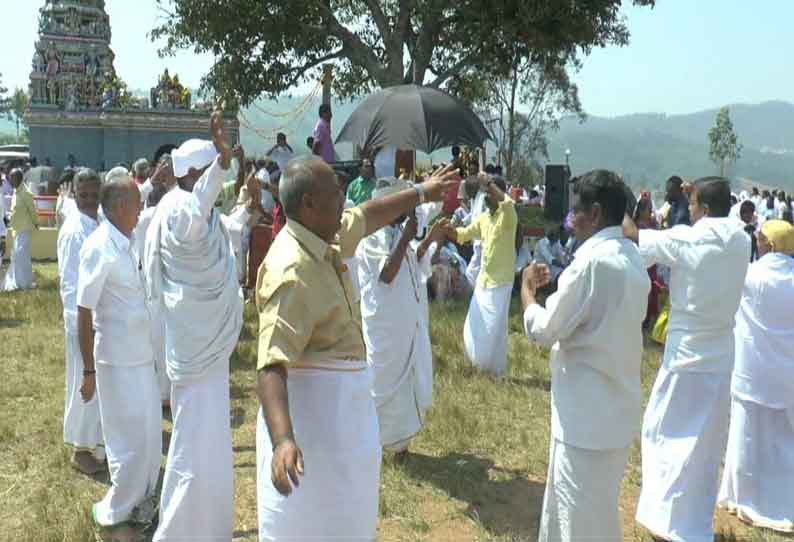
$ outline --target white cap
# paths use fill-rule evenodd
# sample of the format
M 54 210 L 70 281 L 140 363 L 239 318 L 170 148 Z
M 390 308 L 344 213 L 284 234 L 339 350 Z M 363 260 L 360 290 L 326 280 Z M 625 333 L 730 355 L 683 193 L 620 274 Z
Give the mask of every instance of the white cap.
M 196 139 L 192 139 L 185 142 L 171 153 L 174 175 L 178 179 L 186 176 L 191 168 L 199 170 L 204 168 L 212 163 L 218 155 L 218 153 L 212 141 Z

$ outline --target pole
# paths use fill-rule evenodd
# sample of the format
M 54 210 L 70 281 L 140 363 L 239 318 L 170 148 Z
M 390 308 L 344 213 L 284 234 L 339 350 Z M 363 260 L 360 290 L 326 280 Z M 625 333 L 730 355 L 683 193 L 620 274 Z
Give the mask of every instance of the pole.
M 323 75 L 321 80 L 323 88 L 322 91 L 322 103 L 330 105 L 331 101 L 331 87 L 333 79 L 333 74 L 332 72 L 333 68 L 333 64 L 325 64 L 323 67 Z

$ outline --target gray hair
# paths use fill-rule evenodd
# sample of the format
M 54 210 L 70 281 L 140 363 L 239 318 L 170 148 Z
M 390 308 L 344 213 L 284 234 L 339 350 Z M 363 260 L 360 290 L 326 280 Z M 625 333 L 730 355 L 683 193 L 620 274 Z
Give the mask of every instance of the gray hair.
M 150 167 L 149 161 L 145 158 L 140 158 L 133 163 L 132 167 L 132 171 L 133 175 L 137 178 L 141 178 L 145 176 Z
M 73 184 L 75 189 L 86 183 L 92 183 L 101 184 L 101 179 L 98 173 L 92 169 L 86 168 L 80 168 L 74 176 L 73 180 Z
M 301 208 L 303 196 L 313 190 L 314 186 L 314 173 L 312 166 L 322 159 L 312 156 L 303 156 L 291 160 L 282 174 L 279 185 L 279 198 L 283 206 L 286 217 L 296 218 Z
M 101 207 L 107 216 L 113 215 L 122 203 L 132 198 L 132 188 L 135 182 L 128 176 L 115 175 L 115 176 L 107 178 L 101 189 L 100 196 Z
M 127 169 L 122 166 L 117 166 L 105 173 L 105 182 L 108 182 L 116 178 L 130 179 L 130 173 Z

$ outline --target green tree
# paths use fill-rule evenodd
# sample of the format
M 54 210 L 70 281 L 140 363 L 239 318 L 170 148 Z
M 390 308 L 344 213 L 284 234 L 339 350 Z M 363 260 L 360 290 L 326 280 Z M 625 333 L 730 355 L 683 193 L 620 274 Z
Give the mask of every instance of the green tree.
M 6 95 L 7 88 L 3 86 L 2 81 L 2 73 L 0 73 L 0 116 L 7 115 L 10 108 L 10 103 Z
M 13 115 L 13 119 L 16 124 L 17 138 L 20 139 L 20 125 L 24 123 L 24 115 L 28 105 L 28 94 L 21 88 L 17 88 L 12 96 L 10 100 L 10 108 L 9 115 Z
M 550 55 L 536 60 L 516 54 L 515 62 L 508 75 L 466 72 L 452 80 L 451 88 L 485 110 L 484 116 L 491 119 L 490 125 L 508 178 L 513 182 L 519 182 L 532 170 L 529 166 L 534 158 L 548 158 L 547 132 L 558 129 L 561 115 L 574 114 L 583 119 L 584 115 L 578 95 L 578 87 L 570 80 L 569 71 L 579 65 L 567 55 Z M 463 89 L 457 91 L 458 85 L 468 85 L 469 92 Z
M 464 0 L 453 3 L 440 0 L 156 0 L 163 16 L 150 35 L 153 40 L 166 40 L 161 52 L 166 55 L 185 48 L 214 54 L 216 61 L 203 81 L 203 88 L 246 106 L 262 94 L 274 97 L 305 81 L 318 79 L 323 63 L 335 64 L 334 91 L 340 98 L 364 94 L 375 88 L 413 82 L 443 88 L 452 78 L 466 71 L 508 74 L 518 51 L 522 58 L 551 52 L 572 57 L 609 44 L 626 44 L 629 34 L 620 10 L 621 0 L 582 0 L 562 2 L 558 0 L 502 0 L 495 2 Z M 655 0 L 631 0 L 635 4 L 652 6 Z
M 734 130 L 730 115 L 730 109 L 726 106 L 721 108 L 717 114 L 714 126 L 708 131 L 708 136 L 710 143 L 710 148 L 709 157 L 719 168 L 720 176 L 725 176 L 728 165 L 735 162 L 740 158 L 742 147 Z

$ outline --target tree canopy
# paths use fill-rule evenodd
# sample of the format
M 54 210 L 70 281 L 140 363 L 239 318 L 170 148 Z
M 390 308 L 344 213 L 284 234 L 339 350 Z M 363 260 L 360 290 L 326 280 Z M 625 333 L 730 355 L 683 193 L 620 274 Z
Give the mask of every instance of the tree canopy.
M 721 108 L 716 116 L 714 125 L 709 131 L 708 136 L 710 143 L 710 150 L 709 154 L 710 158 L 720 169 L 720 175 L 725 176 L 727 165 L 736 161 L 741 155 L 742 146 L 738 141 L 738 137 L 735 132 L 731 121 L 729 108 L 727 106 Z
M 412 82 L 447 88 L 460 94 L 473 79 L 484 74 L 509 74 L 517 58 L 538 61 L 549 56 L 571 60 L 595 47 L 627 43 L 629 33 L 620 11 L 621 0 L 496 0 L 492 2 L 464 0 L 454 3 L 438 0 L 156 0 L 164 17 L 150 35 L 153 40 L 164 39 L 163 55 L 185 48 L 212 53 L 217 60 L 203 80 L 203 87 L 219 96 L 247 105 L 261 95 L 276 96 L 308 80 L 319 79 L 322 64 L 335 64 L 334 92 L 342 98 L 363 95 L 373 89 Z M 633 4 L 653 6 L 655 0 L 633 0 Z

